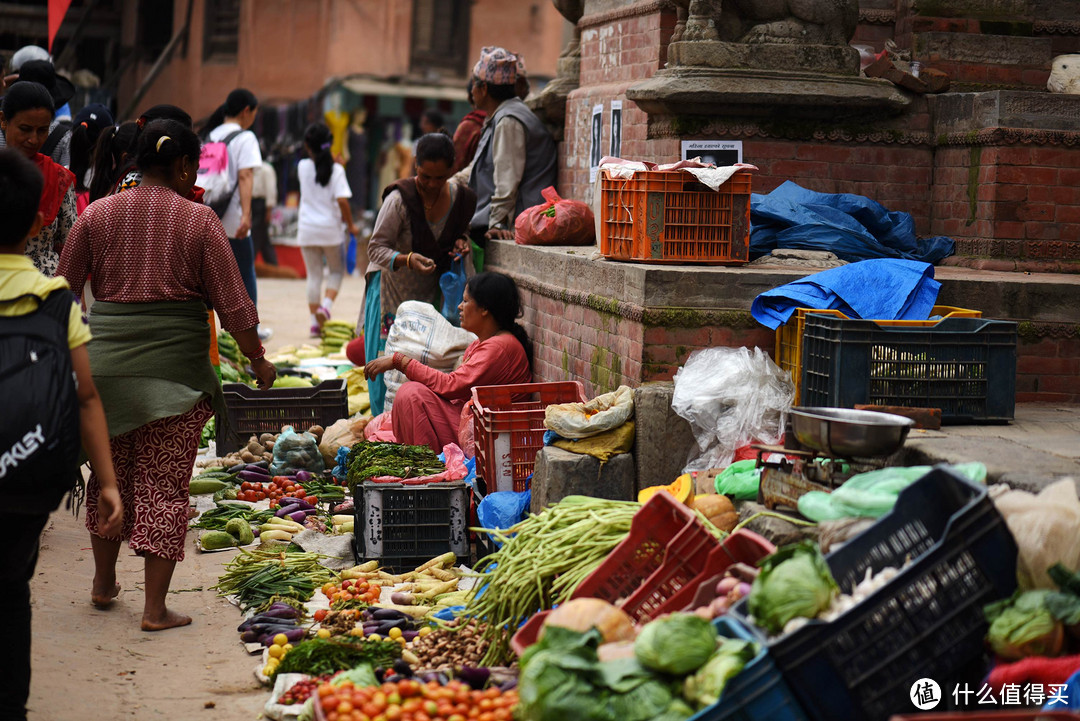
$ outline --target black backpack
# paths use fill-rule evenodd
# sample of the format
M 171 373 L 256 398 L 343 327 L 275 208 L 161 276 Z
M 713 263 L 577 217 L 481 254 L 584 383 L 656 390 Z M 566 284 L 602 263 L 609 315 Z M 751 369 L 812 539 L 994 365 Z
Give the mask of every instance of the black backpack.
M 71 121 L 60 121 L 54 129 L 50 133 L 39 152 L 44 155 L 51 157 L 64 136 L 71 132 L 73 125 Z
M 6 499 L 4 508 L 19 513 L 48 513 L 57 508 L 66 493 L 73 488 L 77 479 L 80 444 L 79 404 L 68 342 L 68 326 L 74 295 L 67 288 L 50 292 L 44 302 L 32 294 L 1 302 L 4 306 L 30 297 L 39 301 L 36 311 L 20 316 L 0 316 L 0 398 L 4 398 L 4 412 L 0 419 L 0 491 Z

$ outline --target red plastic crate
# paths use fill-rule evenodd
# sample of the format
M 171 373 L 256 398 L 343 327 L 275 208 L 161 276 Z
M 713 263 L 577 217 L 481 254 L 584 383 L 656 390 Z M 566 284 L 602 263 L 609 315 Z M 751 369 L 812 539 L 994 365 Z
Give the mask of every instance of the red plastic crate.
M 545 412 L 548 405 L 585 401 L 584 387 L 579 381 L 473 387 L 473 419 L 478 475 L 485 480 L 488 491 L 523 491 L 529 488 L 529 477 L 533 472 L 536 454 L 543 446 Z
M 740 531 L 730 535 L 722 544 L 698 521 L 695 514 L 666 491 L 661 491 L 644 504 L 634 517 L 630 532 L 605 561 L 574 590 L 572 598 L 591 597 L 600 598 L 620 606 L 638 623 L 643 623 L 664 613 L 681 610 L 691 601 L 700 584 L 736 562 L 756 564 L 757 560 L 775 551 L 775 547 L 765 539 L 749 531 Z M 536 640 L 544 620 L 549 612 L 541 612 L 530 618 L 514 635 L 510 645 L 519 655 Z
M 726 538 L 720 545 L 683 543 L 682 534 L 670 543 L 663 565 L 645 580 L 634 594 L 622 604 L 622 608 L 639 623 L 667 613 L 686 609 L 703 583 L 723 573 L 730 565 L 741 562 L 755 567 L 758 560 L 775 552 L 775 545 L 751 531 L 739 530 Z
M 715 192 L 686 171 L 639 171 L 631 178 L 612 177 L 608 170 L 600 173 L 601 208 L 600 251 L 608 259 L 660 263 L 742 264 L 747 262 L 749 249 L 751 177 L 749 171 L 738 171 Z

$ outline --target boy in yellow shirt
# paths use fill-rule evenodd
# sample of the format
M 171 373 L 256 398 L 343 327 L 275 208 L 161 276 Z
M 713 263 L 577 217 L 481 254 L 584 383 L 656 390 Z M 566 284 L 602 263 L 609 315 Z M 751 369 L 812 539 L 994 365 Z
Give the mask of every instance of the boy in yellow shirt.
M 0 415 L 0 490 L 13 501 L 0 512 L 0 527 L 5 528 L 5 540 L 0 545 L 0 617 L 10 622 L 10 646 L 0 657 L 0 677 L 8 690 L 4 704 L 15 719 L 25 719 L 25 705 L 29 694 L 31 617 L 29 584 L 36 566 L 40 535 L 52 511 L 75 481 L 79 438 L 101 482 L 101 532 L 105 535 L 119 535 L 124 515 L 111 459 L 106 420 L 101 402 L 93 383 L 86 344 L 91 335 L 65 279 L 44 277 L 24 253 L 27 239 L 38 234 L 43 220 L 37 209 L 43 186 L 42 175 L 31 161 L 12 150 L 0 150 L 0 388 L 5 388 L 6 413 Z M 70 362 L 52 352 L 64 341 L 63 329 L 56 326 L 59 320 L 66 320 L 66 344 L 70 351 Z M 107 605 L 120 589 L 116 588 L 103 598 L 91 596 L 96 605 Z M 63 368 L 60 377 L 41 377 L 40 368 Z M 31 322 L 18 320 L 35 313 Z M 69 366 L 75 379 L 65 377 Z

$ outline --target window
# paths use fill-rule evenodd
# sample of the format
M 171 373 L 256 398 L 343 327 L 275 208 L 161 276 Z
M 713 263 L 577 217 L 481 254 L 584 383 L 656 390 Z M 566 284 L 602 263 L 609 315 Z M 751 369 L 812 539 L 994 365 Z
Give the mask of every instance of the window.
M 413 0 L 413 15 L 412 47 L 410 63 L 412 71 L 422 73 L 448 70 L 457 75 L 464 75 L 467 67 L 471 0 Z
M 240 22 L 240 10 L 241 0 L 205 0 L 204 59 L 235 61 L 238 49 L 238 41 Z
M 160 54 L 168 44 L 173 34 L 173 0 L 140 0 L 138 7 L 138 45 L 141 57 L 144 61 L 153 62 Z

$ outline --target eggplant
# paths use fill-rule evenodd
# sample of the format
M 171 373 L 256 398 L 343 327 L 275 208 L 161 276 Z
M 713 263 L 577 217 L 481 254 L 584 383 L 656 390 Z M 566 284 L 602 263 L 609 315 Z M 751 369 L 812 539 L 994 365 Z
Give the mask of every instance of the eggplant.
M 515 677 L 506 680 L 498 686 L 499 690 L 502 692 L 506 692 L 517 688 L 518 684 L 518 679 Z
M 400 681 L 400 677 L 395 673 L 391 671 L 391 672 L 386 675 L 384 679 L 384 683 L 395 684 Z
M 292 619 L 297 619 L 299 614 L 296 609 L 286 604 L 275 604 L 259 615 L 265 618 Z
M 379 628 L 378 624 L 364 624 L 363 629 L 365 636 L 376 633 L 378 628 Z
M 314 510 L 315 506 L 303 499 L 291 497 L 286 497 L 286 501 L 291 505 L 295 505 L 299 506 L 299 509 L 306 510 Z
M 298 523 L 303 523 L 306 519 L 309 512 L 301 510 L 296 512 L 285 514 L 292 520 Z
M 377 608 L 372 613 L 372 618 L 381 621 L 385 620 L 406 619 L 409 617 L 402 612 L 393 609 Z
M 295 475 L 297 482 L 301 483 L 305 483 L 310 481 L 315 477 L 311 473 L 305 470 L 298 470 Z
M 404 630 L 406 622 L 404 619 L 394 619 L 392 620 L 384 620 L 379 622 L 377 633 L 382 636 L 386 636 L 392 628 L 398 628 Z
M 266 483 L 270 481 L 270 476 L 268 475 L 256 473 L 250 470 L 244 470 L 239 472 L 237 475 L 240 481 L 254 483 Z
M 419 632 L 415 630 L 404 630 L 402 636 L 408 641 L 413 640 L 419 636 Z
M 282 518 L 294 512 L 299 509 L 299 506 L 294 504 L 289 504 L 287 505 L 282 505 L 275 513 L 275 517 Z
M 253 630 L 248 629 L 244 631 L 241 635 L 241 641 L 244 643 L 253 643 L 259 641 L 261 634 Z
M 247 465 L 248 469 L 261 469 L 264 471 L 268 470 L 269 466 L 269 462 L 265 460 L 261 460 Z
M 405 678 L 411 678 L 413 675 L 413 671 L 410 665 L 405 660 L 398 658 L 393 664 L 392 668 L 397 674 Z
M 305 632 L 304 628 L 294 627 L 288 630 L 283 630 L 267 633 L 260 638 L 260 642 L 265 646 L 271 645 L 274 637 L 280 633 L 284 634 L 287 638 L 289 643 L 293 643 L 301 641 L 305 637 Z
M 376 667 L 374 670 L 374 674 L 377 680 L 380 684 L 383 683 L 384 677 L 385 679 L 386 669 L 382 667 Z
M 299 612 L 295 607 L 287 603 L 279 601 L 274 603 L 268 608 L 271 610 L 279 609 L 290 610 L 298 614 Z
M 238 473 L 246 468 L 246 463 L 240 463 L 227 468 L 226 472 L 233 475 Z
M 456 674 L 457 678 L 466 683 L 474 690 L 483 690 L 488 682 L 491 673 L 489 668 L 463 666 L 456 669 Z

